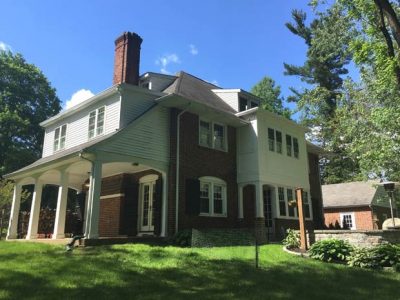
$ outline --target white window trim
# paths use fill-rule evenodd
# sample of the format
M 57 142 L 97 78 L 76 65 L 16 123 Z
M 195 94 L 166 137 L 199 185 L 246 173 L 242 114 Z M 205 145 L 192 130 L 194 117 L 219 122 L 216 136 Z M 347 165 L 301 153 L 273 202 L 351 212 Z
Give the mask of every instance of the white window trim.
M 296 206 L 295 211 L 295 216 L 293 217 L 289 216 L 289 210 L 288 203 L 289 199 L 287 197 L 287 189 L 292 189 L 293 191 L 293 196 L 295 199 L 296 195 L 296 188 L 288 186 L 280 185 L 279 186 L 275 186 L 276 194 L 276 214 L 278 219 L 298 220 L 298 210 Z M 279 194 L 278 189 L 279 187 L 284 188 L 284 196 L 286 207 L 286 215 L 281 217 L 280 213 L 279 200 Z M 307 192 L 310 214 L 310 218 L 305 217 L 305 220 L 313 220 L 313 214 L 311 198 L 311 194 L 309 190 L 307 189 L 303 189 L 304 192 Z M 304 202 L 303 205 L 304 207 Z
M 106 115 L 107 117 L 106 111 L 106 107 L 107 106 L 103 105 L 89 112 L 88 117 L 89 115 L 88 122 L 88 127 L 87 125 L 88 131 L 88 140 L 90 140 L 96 138 L 96 137 L 104 135 L 106 130 Z M 104 108 L 103 128 L 103 132 L 99 134 L 97 134 L 98 112 L 100 108 Z M 89 130 L 90 118 L 90 114 L 93 112 L 95 112 L 95 120 L 94 135 L 93 137 L 89 137 Z
M 353 226 L 349 229 L 354 230 L 356 230 L 355 213 L 353 212 L 347 212 L 345 213 L 340 213 L 340 225 L 342 228 L 343 224 L 343 219 L 345 215 L 351 215 L 352 223 Z
M 59 126 L 54 129 L 53 149 L 53 153 L 66 149 L 67 137 L 67 132 L 68 128 L 67 124 L 62 124 L 64 125 Z M 65 134 L 65 138 L 64 147 L 62 148 L 60 148 L 61 143 L 62 131 L 62 127 L 66 126 Z M 59 130 L 59 135 L 60 133 L 57 144 L 57 148 L 56 150 L 54 146 L 56 139 L 56 132 L 58 128 Z
M 210 121 L 206 119 L 202 118 L 199 118 L 198 127 L 198 143 L 200 146 L 224 152 L 228 152 L 228 129 L 226 125 L 222 123 Z M 207 145 L 201 143 L 200 136 L 200 121 L 205 122 L 210 124 L 211 136 L 211 146 Z M 224 135 L 224 149 L 217 148 L 215 147 L 214 130 L 214 126 L 215 124 L 223 127 Z
M 227 186 L 225 181 L 219 178 L 209 176 L 199 177 L 200 182 L 200 186 L 203 183 L 208 183 L 210 187 L 209 190 L 209 213 L 200 213 L 199 216 L 216 217 L 227 217 Z M 214 185 L 218 185 L 222 186 L 222 214 L 218 214 L 214 213 Z

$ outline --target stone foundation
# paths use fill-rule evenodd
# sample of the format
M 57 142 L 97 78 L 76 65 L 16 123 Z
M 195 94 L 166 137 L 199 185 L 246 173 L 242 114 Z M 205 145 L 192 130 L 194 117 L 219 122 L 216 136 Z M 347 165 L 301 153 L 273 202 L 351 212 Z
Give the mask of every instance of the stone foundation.
M 369 231 L 363 230 L 316 230 L 312 232 L 307 232 L 307 238 L 310 245 L 318 241 L 328 239 L 336 239 L 348 241 L 352 245 L 358 247 L 372 247 L 380 244 L 389 243 L 396 244 L 400 244 L 400 230 L 373 230 Z

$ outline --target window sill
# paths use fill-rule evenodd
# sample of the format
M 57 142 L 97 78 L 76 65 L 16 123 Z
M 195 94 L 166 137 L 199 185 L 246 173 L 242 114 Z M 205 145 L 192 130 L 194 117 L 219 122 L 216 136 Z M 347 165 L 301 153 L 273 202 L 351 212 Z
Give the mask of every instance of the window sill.
M 225 149 L 214 148 L 207 145 L 199 144 L 199 146 L 205 148 L 218 151 L 220 152 L 224 152 L 226 153 L 229 151 Z
M 202 217 L 206 217 L 221 218 L 225 218 L 228 216 L 225 214 L 214 214 L 200 213 L 199 216 Z

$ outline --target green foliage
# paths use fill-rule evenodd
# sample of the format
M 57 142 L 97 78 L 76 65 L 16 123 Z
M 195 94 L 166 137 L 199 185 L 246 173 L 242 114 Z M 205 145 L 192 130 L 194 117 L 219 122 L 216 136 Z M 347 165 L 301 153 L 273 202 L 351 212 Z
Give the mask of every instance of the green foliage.
M 309 252 L 311 257 L 315 259 L 327 262 L 341 261 L 343 262 L 347 260 L 354 248 L 347 242 L 342 240 L 332 239 L 328 239 L 326 240 L 318 241 L 311 246 Z
M 192 238 L 192 230 L 188 229 L 184 229 L 186 230 L 182 230 L 177 233 L 172 237 L 171 242 L 174 245 L 182 247 L 189 247 L 191 246 Z
M 281 94 L 281 89 L 279 85 L 277 86 L 272 78 L 265 76 L 262 80 L 252 87 L 251 93 L 261 98 L 262 99 L 261 106 L 264 109 L 275 113 L 283 116 L 290 119 L 291 112 L 288 108 L 284 108 L 283 105 L 284 100 Z
M 4 51 L 0 51 L 0 126 L 1 130 L 0 135 L 0 177 L 5 174 L 30 163 L 40 157 L 41 153 L 43 138 L 43 132 L 39 123 L 59 112 L 61 108 L 60 103 L 55 91 L 41 71 L 35 66 L 26 62 L 22 55 Z
M 400 247 L 390 244 L 384 244 L 371 248 L 363 248 L 355 249 L 348 258 L 348 265 L 355 267 L 378 269 L 384 267 L 393 267 L 393 270 L 400 271 L 399 267 L 400 263 Z
M 284 240 L 282 241 L 285 246 L 289 249 L 299 248 L 300 246 L 300 233 L 297 231 L 293 229 L 287 229 L 287 234 Z

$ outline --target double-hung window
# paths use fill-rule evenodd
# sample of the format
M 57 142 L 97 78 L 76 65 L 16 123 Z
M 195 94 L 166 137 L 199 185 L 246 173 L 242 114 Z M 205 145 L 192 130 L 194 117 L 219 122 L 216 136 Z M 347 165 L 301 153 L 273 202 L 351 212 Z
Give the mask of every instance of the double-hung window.
M 200 177 L 200 215 L 207 216 L 226 216 L 227 212 L 226 195 L 226 183 L 222 180 L 218 178 L 212 177 Z
M 292 156 L 292 137 L 290 135 L 286 135 L 286 148 L 287 156 Z
M 274 132 L 276 133 L 276 151 L 277 153 L 282 154 L 282 133 L 279 131 Z
M 268 128 L 268 140 L 269 150 L 271 151 L 275 151 L 275 133 L 274 129 Z
M 297 202 L 296 199 L 294 199 L 293 194 L 293 189 L 289 189 L 288 187 L 287 192 L 288 210 L 288 216 L 291 217 L 296 217 L 296 208 Z M 294 200 L 296 203 L 294 203 L 294 206 L 291 202 L 292 205 L 289 205 L 289 202 Z
M 303 192 L 303 204 L 304 216 L 305 218 L 309 218 L 311 217 L 310 206 L 310 202 L 308 196 L 308 192 L 304 191 Z
M 227 139 L 226 126 L 218 123 L 208 122 L 209 121 L 200 120 L 199 125 L 199 145 L 219 150 L 226 151 L 227 147 Z
M 353 230 L 356 229 L 355 219 L 354 217 L 354 213 L 352 212 L 348 213 L 340 213 L 340 222 L 342 227 L 346 227 Z
M 54 141 L 53 150 L 56 151 L 61 150 L 65 148 L 66 135 L 67 125 L 65 124 L 55 129 Z
M 89 139 L 93 138 L 104 133 L 104 125 L 105 107 L 103 106 L 89 113 L 89 120 L 88 135 Z

